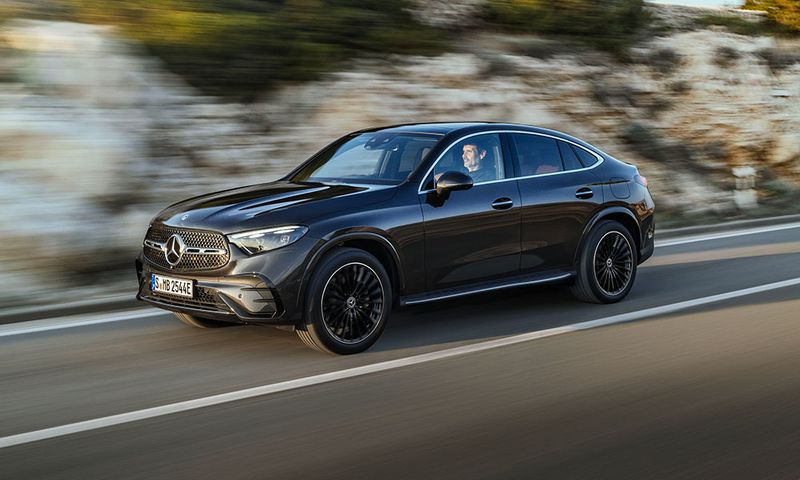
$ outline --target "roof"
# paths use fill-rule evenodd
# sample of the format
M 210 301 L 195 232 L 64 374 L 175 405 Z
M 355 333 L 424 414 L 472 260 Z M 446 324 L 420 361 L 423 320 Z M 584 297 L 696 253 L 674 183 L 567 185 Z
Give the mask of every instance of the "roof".
M 376 127 L 362 130 L 364 132 L 383 132 L 424 133 L 444 135 L 463 130 L 475 131 L 500 129 L 503 130 L 512 130 L 533 131 L 537 132 L 564 135 L 563 133 L 544 128 L 521 124 L 480 121 L 473 122 L 447 122 L 415 123 L 403 124 L 380 127 Z
M 468 122 L 438 122 L 402 124 L 364 129 L 356 133 L 373 132 L 418 133 L 440 135 L 446 136 L 452 134 L 457 135 L 474 133 L 491 130 L 509 130 L 533 132 L 545 134 L 572 141 L 605 155 L 601 150 L 582 140 L 562 132 L 545 128 L 522 124 L 482 121 L 472 121 Z
M 425 133 L 443 135 L 462 129 L 484 125 L 488 125 L 490 122 L 433 122 L 429 123 L 416 123 L 402 124 L 370 128 L 362 131 L 381 132 Z

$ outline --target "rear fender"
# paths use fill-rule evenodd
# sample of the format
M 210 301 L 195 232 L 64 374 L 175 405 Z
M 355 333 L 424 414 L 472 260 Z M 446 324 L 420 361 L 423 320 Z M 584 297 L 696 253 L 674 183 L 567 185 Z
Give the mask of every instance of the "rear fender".
M 595 226 L 602 220 L 609 219 L 618 221 L 631 231 L 629 232 L 634 238 L 636 244 L 637 252 L 640 252 L 642 247 L 642 240 L 640 224 L 634 213 L 630 210 L 621 206 L 613 206 L 605 208 L 594 215 L 585 226 L 576 250 L 573 257 L 573 264 L 577 265 L 582 251 L 590 233 Z

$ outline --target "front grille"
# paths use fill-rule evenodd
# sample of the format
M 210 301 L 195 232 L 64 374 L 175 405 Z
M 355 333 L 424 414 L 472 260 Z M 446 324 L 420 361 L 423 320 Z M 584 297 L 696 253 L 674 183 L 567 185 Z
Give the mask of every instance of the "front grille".
M 178 263 L 173 266 L 168 263 L 163 251 L 147 245 L 144 246 L 144 256 L 152 263 L 162 268 L 177 271 L 211 270 L 225 266 L 229 262 L 230 256 L 224 236 L 215 232 L 160 226 L 154 226 L 149 229 L 146 236 L 146 240 L 162 244 L 167 242 L 173 234 L 177 234 L 181 237 L 187 248 L 216 249 L 224 250 L 224 254 L 191 253 L 185 252 Z
M 147 290 L 149 297 L 162 303 L 175 306 L 179 306 L 209 310 L 220 312 L 229 312 L 227 306 L 213 290 L 202 287 L 194 286 L 194 298 L 187 298 L 161 294 L 161 293 L 151 291 L 148 285 Z

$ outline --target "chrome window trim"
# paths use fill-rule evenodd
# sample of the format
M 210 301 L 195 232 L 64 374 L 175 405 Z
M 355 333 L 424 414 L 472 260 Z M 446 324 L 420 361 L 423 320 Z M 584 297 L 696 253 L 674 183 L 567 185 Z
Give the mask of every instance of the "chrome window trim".
M 489 134 L 519 134 L 536 135 L 551 138 L 565 142 L 587 151 L 596 157 L 599 160 L 591 166 L 577 169 L 515 177 L 507 178 L 476 183 L 473 185 L 480 185 L 504 182 L 514 180 L 518 180 L 570 173 L 580 172 L 593 169 L 600 165 L 604 162 L 604 158 L 595 152 L 587 148 L 572 141 L 557 136 L 544 133 L 513 130 L 492 130 L 488 131 L 477 132 L 465 135 L 455 140 L 439 155 L 423 177 L 418 187 L 418 194 L 434 192 L 435 189 L 422 190 L 424 183 L 435 167 L 445 154 L 458 143 L 468 138 L 475 136 Z

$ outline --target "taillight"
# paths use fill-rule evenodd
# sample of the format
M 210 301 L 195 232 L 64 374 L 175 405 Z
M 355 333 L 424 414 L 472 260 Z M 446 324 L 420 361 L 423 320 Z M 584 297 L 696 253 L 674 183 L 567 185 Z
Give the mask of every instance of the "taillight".
M 639 184 L 647 188 L 648 184 L 648 183 L 647 179 L 643 176 L 637 173 L 634 177 L 634 181 Z

